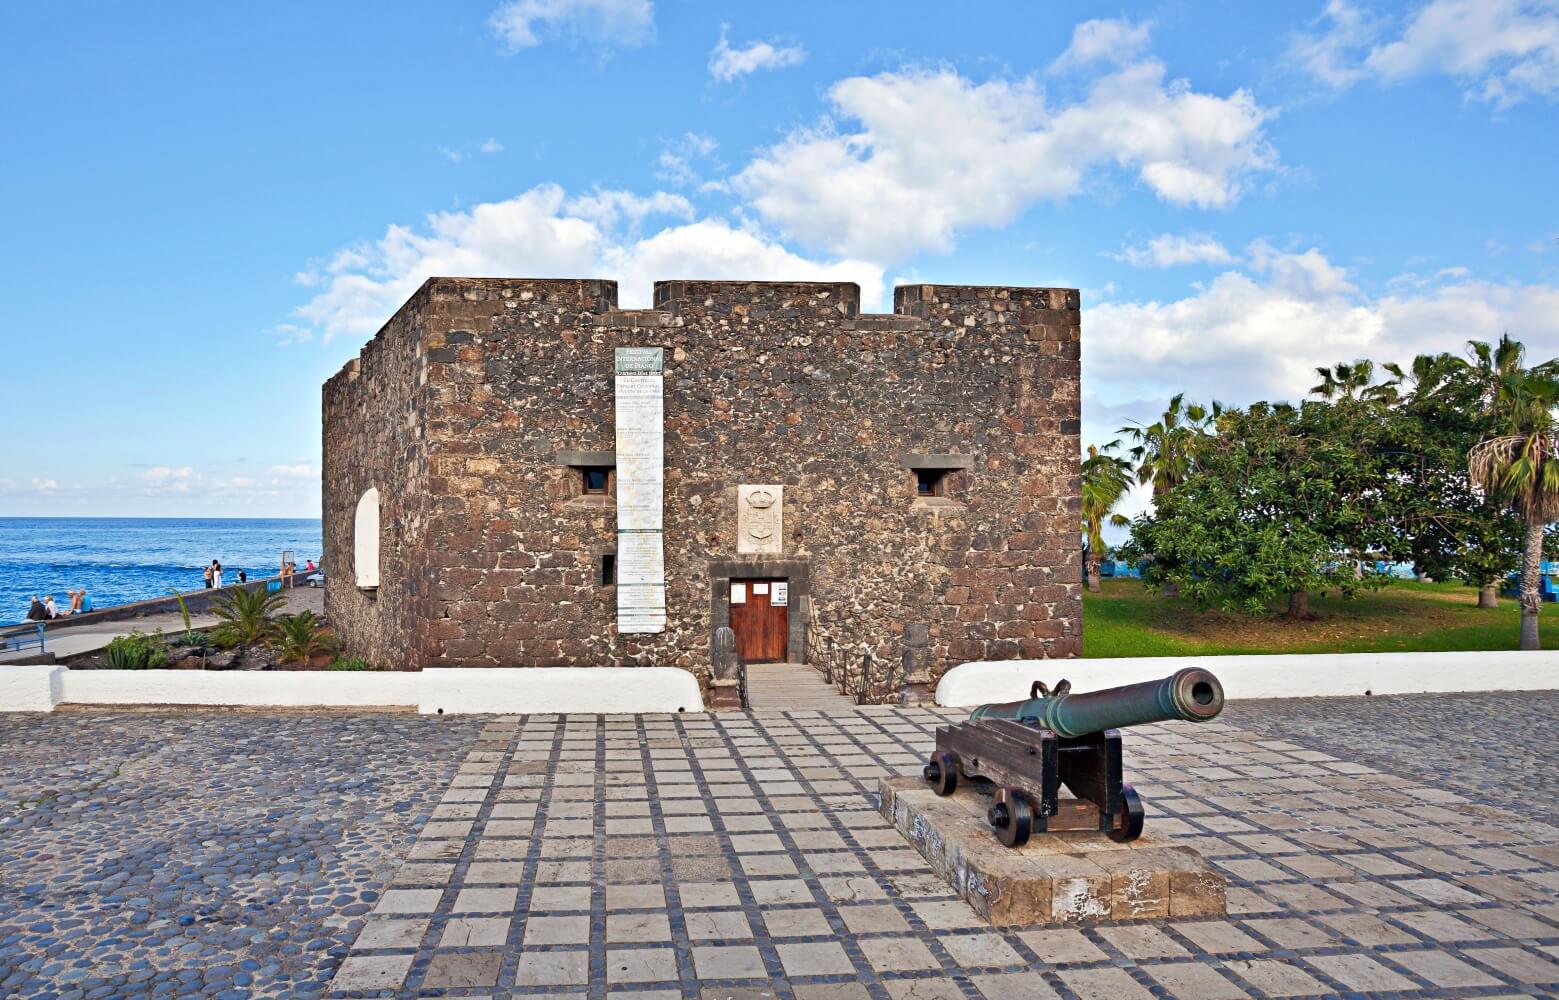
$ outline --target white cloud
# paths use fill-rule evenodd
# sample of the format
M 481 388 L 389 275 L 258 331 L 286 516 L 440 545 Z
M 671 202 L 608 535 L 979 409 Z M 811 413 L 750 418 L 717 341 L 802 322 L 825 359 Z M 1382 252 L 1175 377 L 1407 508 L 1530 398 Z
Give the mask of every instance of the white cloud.
M 609 191 L 571 199 L 556 185 L 542 185 L 506 201 L 480 204 L 467 211 L 430 215 L 422 228 L 392 225 L 381 239 L 344 250 L 306 283 L 321 290 L 296 312 L 299 320 L 322 331 L 326 340 L 341 335 L 364 337 L 372 334 L 429 276 L 565 277 L 598 276 L 618 279 L 622 306 L 649 306 L 653 280 L 678 278 L 854 281 L 861 285 L 864 302 L 880 305 L 884 292 L 882 266 L 859 260 L 812 261 L 795 254 L 760 232 L 709 219 L 672 226 L 643 237 L 618 226 L 658 211 L 691 218 L 691 206 L 680 196 L 661 193 L 646 197 Z
M 490 25 L 509 52 L 514 52 L 536 46 L 547 40 L 562 38 L 603 48 L 633 48 L 650 41 L 655 36 L 652 0 L 509 0 L 494 11 L 489 20 Z
M 58 484 L 56 480 L 48 478 L 34 477 L 30 481 L 30 485 L 33 490 L 40 493 L 52 493 L 58 489 Z
M 1368 74 L 1359 64 L 1360 48 L 1367 46 L 1380 27 L 1348 0 L 1329 0 L 1316 24 L 1316 32 L 1299 34 L 1290 47 L 1290 58 L 1308 73 L 1327 85 L 1341 89 L 1351 85 Z
M 194 469 L 188 466 L 176 467 L 161 465 L 149 468 L 142 475 L 142 479 L 152 482 L 185 481 L 199 478 Z
M 722 26 L 719 41 L 710 54 L 709 71 L 716 80 L 728 82 L 744 75 L 767 69 L 776 69 L 801 63 L 805 57 L 804 50 L 798 46 L 778 46 L 768 41 L 758 41 L 741 48 L 732 48 L 728 43 L 727 26 Z
M 306 462 L 288 465 L 272 465 L 269 470 L 272 475 L 285 478 L 298 479 L 310 478 L 316 474 L 312 465 Z
M 712 161 L 718 145 L 714 139 L 706 135 L 689 132 L 679 139 L 667 143 L 658 156 L 656 178 L 669 183 L 684 186 L 702 184 L 702 178 L 696 166 L 699 161 Z
M 143 482 L 141 493 L 145 496 L 163 496 L 189 494 L 194 492 L 198 487 L 204 491 L 203 476 L 191 467 L 187 466 L 174 467 L 162 465 L 152 467 L 143 472 L 141 478 Z
M 275 337 L 279 346 L 290 346 L 307 342 L 312 340 L 315 332 L 309 327 L 286 323 L 282 323 L 271 327 L 270 334 Z M 314 280 L 311 275 L 309 281 Z
M 1442 72 L 1458 79 L 1469 97 L 1506 107 L 1531 97 L 1553 100 L 1559 97 L 1559 3 L 1554 0 L 1431 0 L 1402 20 L 1368 16 L 1346 0 L 1330 0 L 1317 31 L 1297 40 L 1291 52 L 1301 65 L 1323 82 L 1341 88 L 1369 76 L 1390 83 Z
M 1196 263 L 1209 263 L 1220 264 L 1232 262 L 1234 258 L 1219 241 L 1209 235 L 1192 233 L 1183 235 L 1164 234 L 1150 238 L 1145 243 L 1124 248 L 1118 253 L 1109 256 L 1138 268 L 1166 268 Z
M 1419 352 L 1461 351 L 1468 339 L 1491 340 L 1506 332 L 1525 343 L 1534 361 L 1559 356 L 1559 286 L 1492 283 L 1453 268 L 1433 281 L 1396 284 L 1377 297 L 1362 293 L 1343 271 L 1314 248 L 1300 253 L 1280 251 L 1258 242 L 1249 249 L 1250 267 L 1228 270 L 1180 300 L 1107 303 L 1084 310 L 1084 369 L 1091 393 L 1103 396 L 1120 390 L 1139 395 L 1148 387 L 1241 404 L 1260 398 L 1300 399 L 1314 382 L 1314 367 L 1361 357 L 1406 363 Z
M 624 220 L 635 227 L 650 215 L 670 215 L 686 219 L 692 218 L 694 213 L 692 204 L 684 196 L 663 192 L 656 192 L 649 196 L 641 196 L 628 191 L 614 190 L 599 190 L 590 195 L 574 197 L 565 203 L 564 212 L 590 221 L 604 228 L 610 228 Z
M 462 163 L 473 151 L 485 155 L 491 155 L 503 151 L 505 147 L 496 138 L 489 138 L 479 143 L 469 144 L 458 147 L 439 146 L 439 152 L 452 163 Z
M 1145 50 L 1152 29 L 1149 22 L 1132 23 L 1123 19 L 1096 19 L 1080 23 L 1074 29 L 1072 39 L 1068 47 L 1050 66 L 1051 72 L 1062 72 L 1102 61 L 1123 64 L 1130 62 Z
M 758 156 L 731 183 L 766 220 L 806 244 L 883 262 L 906 258 L 921 250 L 947 251 L 961 228 L 1005 225 L 1038 200 L 1063 198 L 1078 191 L 1092 172 L 1115 166 L 1131 171 L 1164 202 L 1208 208 L 1225 207 L 1238 201 L 1250 173 L 1271 168 L 1275 158 L 1261 132 L 1268 113 L 1243 89 L 1225 97 L 1194 92 L 1185 81 L 1166 81 L 1164 65 L 1148 59 L 1096 79 L 1083 101 L 1052 109 L 1033 80 L 973 82 L 950 70 L 889 73 L 840 81 L 828 94 L 840 119 L 860 122 L 855 131 L 840 131 L 831 119 L 793 133 Z

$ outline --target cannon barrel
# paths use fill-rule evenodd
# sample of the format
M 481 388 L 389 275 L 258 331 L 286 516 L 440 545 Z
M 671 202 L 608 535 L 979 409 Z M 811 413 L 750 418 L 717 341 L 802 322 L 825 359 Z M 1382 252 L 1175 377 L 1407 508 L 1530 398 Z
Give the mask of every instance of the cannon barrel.
M 1203 723 L 1217 716 L 1224 706 L 1224 695 L 1220 682 L 1208 670 L 1192 667 L 1182 669 L 1163 679 L 1085 693 L 1063 693 L 1014 702 L 981 706 L 972 713 L 971 719 L 1013 719 L 1053 731 L 1060 737 L 1073 738 L 1105 730 L 1177 719 Z

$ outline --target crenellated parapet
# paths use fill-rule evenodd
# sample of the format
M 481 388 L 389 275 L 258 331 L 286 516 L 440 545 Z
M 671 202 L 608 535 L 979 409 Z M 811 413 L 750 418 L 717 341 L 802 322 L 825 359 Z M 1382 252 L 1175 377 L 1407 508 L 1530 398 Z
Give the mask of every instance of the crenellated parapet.
M 790 598 L 785 655 L 810 658 L 863 643 L 893 661 L 909 625 L 925 625 L 927 672 L 951 661 L 1076 656 L 1081 649 L 1080 556 L 1077 536 L 1080 318 L 1076 289 L 916 284 L 895 288 L 892 313 L 865 313 L 854 282 L 657 281 L 650 309 L 621 309 L 616 282 L 597 279 L 431 278 L 324 388 L 327 556 L 343 571 L 327 575 L 331 616 L 351 643 L 410 666 L 677 664 L 711 682 L 710 637 L 731 623 L 731 583 L 744 577 L 787 579 Z M 663 351 L 667 632 L 651 636 L 615 632 L 614 353 L 644 346 Z M 758 562 L 742 551 L 736 519 L 739 488 L 754 483 L 783 487 L 783 530 Z M 349 515 L 369 487 L 382 497 L 381 583 L 372 595 L 352 587 Z

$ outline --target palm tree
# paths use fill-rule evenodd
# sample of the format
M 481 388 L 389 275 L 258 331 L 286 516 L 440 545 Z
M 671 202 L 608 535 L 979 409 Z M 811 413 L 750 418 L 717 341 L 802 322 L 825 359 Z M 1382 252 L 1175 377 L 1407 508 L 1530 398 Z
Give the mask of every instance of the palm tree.
M 1121 428 L 1118 432 L 1129 436 L 1136 444 L 1128 451 L 1135 465 L 1138 483 L 1152 485 L 1153 495 L 1158 497 L 1183 481 L 1194 471 L 1200 452 L 1213 437 L 1223 406 L 1215 400 L 1209 408 L 1196 403 L 1185 404 L 1183 392 L 1174 396 L 1158 421 L 1148 426 L 1137 424 Z
M 1545 526 L 1559 517 L 1559 428 L 1553 413 L 1559 402 L 1559 358 L 1527 370 L 1523 346 L 1506 335 L 1495 345 L 1469 341 L 1470 362 L 1464 363 L 1464 373 L 1479 389 L 1482 404 L 1495 429 L 1470 450 L 1468 457 L 1469 476 L 1491 496 L 1510 505 L 1522 519 L 1525 527 L 1520 592 L 1521 620 L 1519 649 L 1540 650 L 1539 621 L 1540 604 L 1539 583 Z
M 1340 362 L 1330 368 L 1318 366 L 1315 370 L 1322 381 L 1310 389 L 1310 394 L 1318 396 L 1325 401 L 1358 400 L 1369 402 L 1394 403 L 1398 396 L 1397 385 L 1405 375 L 1398 366 L 1388 364 L 1383 366 L 1395 378 L 1378 385 L 1372 384 L 1374 376 L 1374 364 L 1366 359 L 1360 359 L 1351 363 Z
M 1130 523 L 1128 519 L 1111 511 L 1130 489 L 1132 482 L 1131 465 L 1126 459 L 1109 453 L 1119 445 L 1119 440 L 1108 443 L 1103 449 L 1089 444 L 1087 457 L 1082 464 L 1082 527 L 1086 534 L 1087 550 L 1087 586 L 1092 593 L 1100 590 L 1100 564 L 1105 545 L 1102 538 L 1102 527 L 1107 518 L 1113 526 L 1124 526 Z
M 277 592 L 268 592 L 262 588 L 251 590 L 239 588 L 213 604 L 211 611 L 220 620 L 211 630 L 212 638 L 231 645 L 246 645 L 259 643 L 266 640 L 274 633 L 275 625 L 274 616 L 285 603 L 285 596 Z
M 316 655 L 339 652 L 340 642 L 309 609 L 294 614 L 284 615 L 276 619 L 274 632 L 269 641 L 280 663 L 289 663 L 309 660 Z

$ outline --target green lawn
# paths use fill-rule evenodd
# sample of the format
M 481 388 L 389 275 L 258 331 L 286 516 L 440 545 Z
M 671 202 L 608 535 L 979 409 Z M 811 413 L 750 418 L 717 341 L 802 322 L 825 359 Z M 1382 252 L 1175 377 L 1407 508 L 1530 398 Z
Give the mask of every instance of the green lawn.
M 1293 622 L 1280 615 L 1256 617 L 1218 611 L 1199 612 L 1190 602 L 1150 593 L 1140 581 L 1105 579 L 1102 594 L 1084 594 L 1084 657 L 1099 657 L 1338 652 L 1384 652 L 1516 649 L 1520 611 L 1514 599 L 1502 598 L 1497 609 L 1478 609 L 1476 591 L 1464 585 L 1396 581 L 1384 588 L 1347 601 L 1334 594 L 1312 596 L 1313 620 Z M 1543 648 L 1559 650 L 1559 606 L 1544 605 Z

